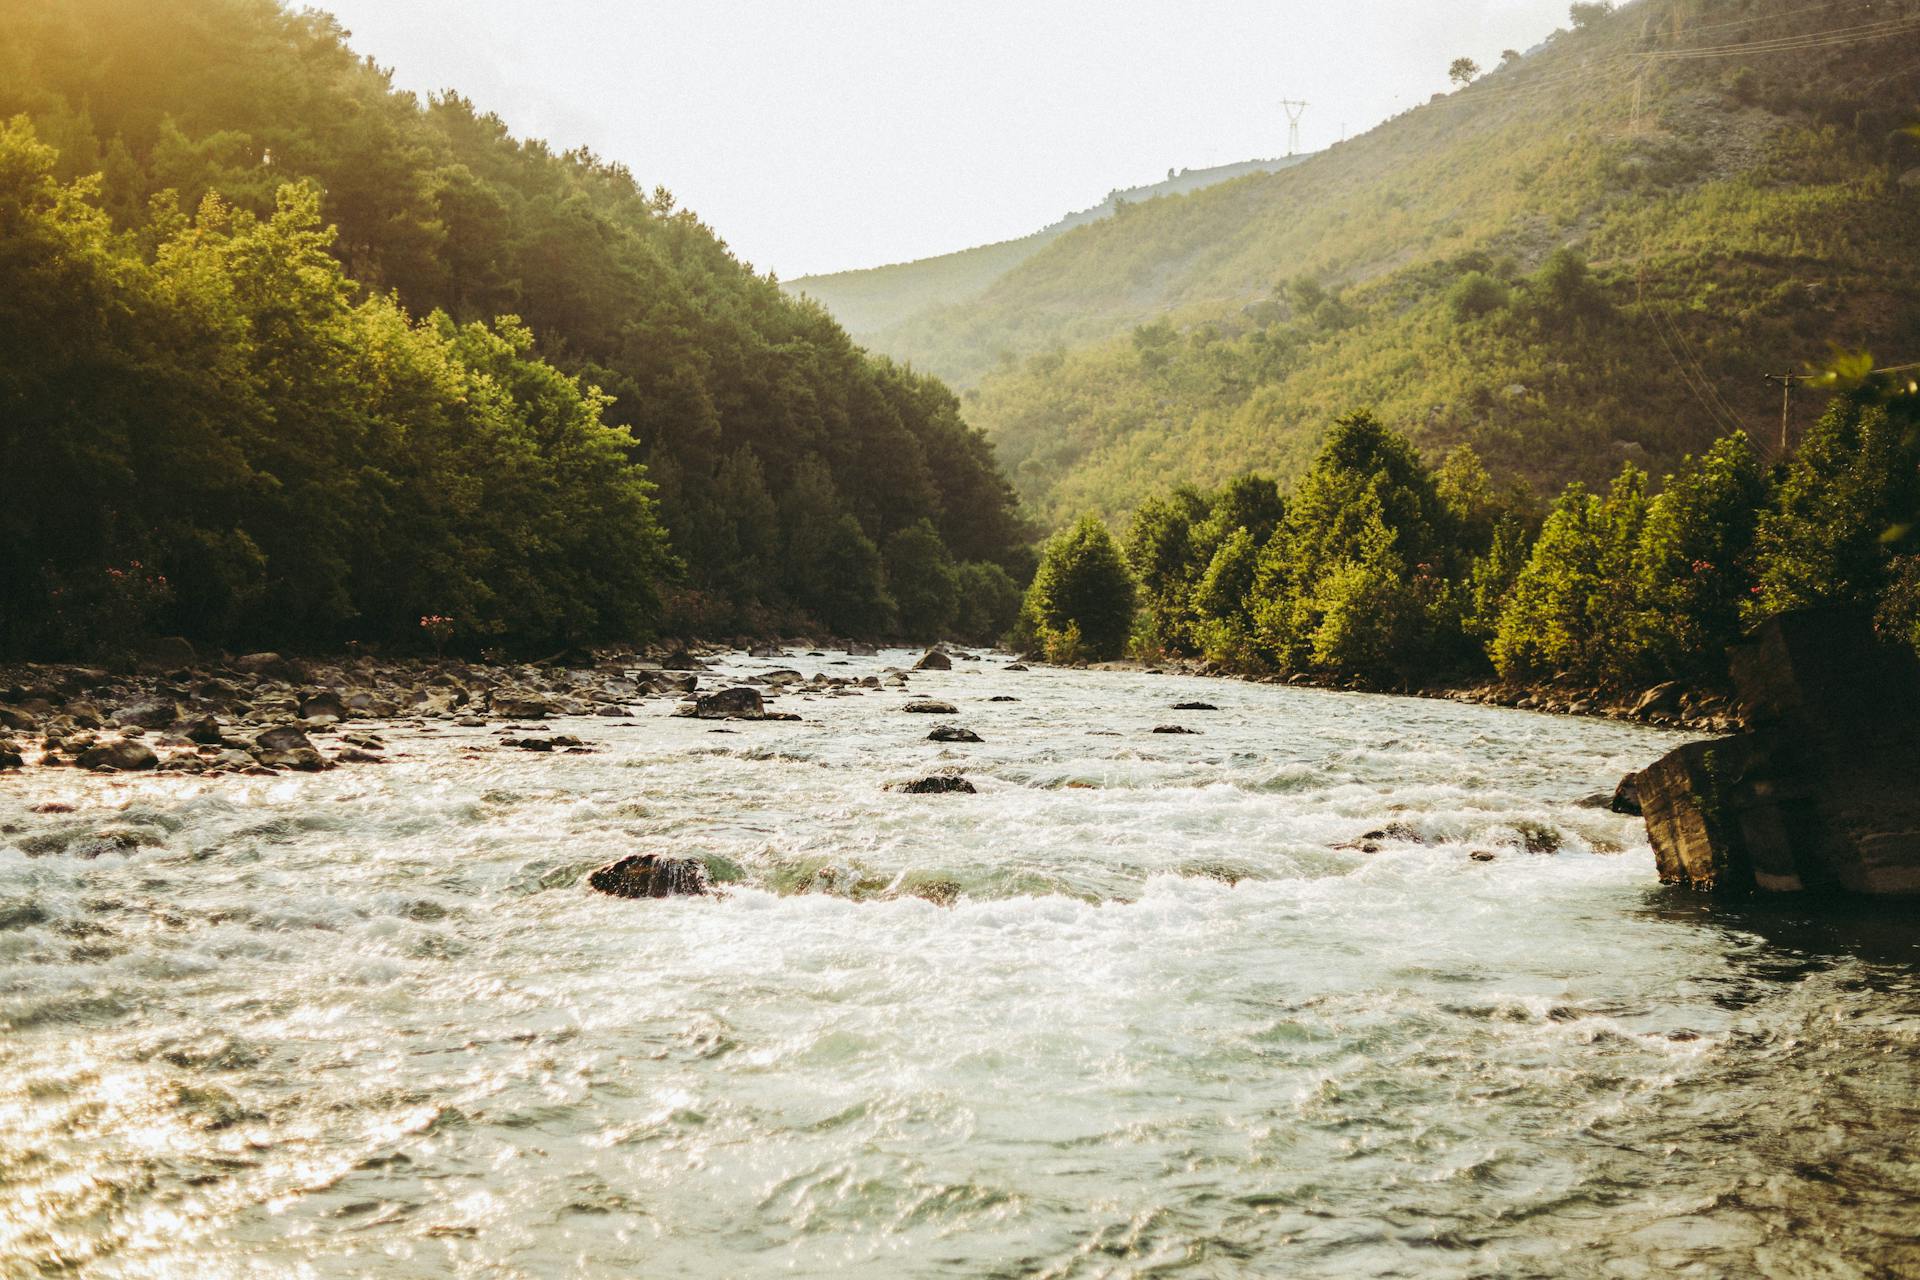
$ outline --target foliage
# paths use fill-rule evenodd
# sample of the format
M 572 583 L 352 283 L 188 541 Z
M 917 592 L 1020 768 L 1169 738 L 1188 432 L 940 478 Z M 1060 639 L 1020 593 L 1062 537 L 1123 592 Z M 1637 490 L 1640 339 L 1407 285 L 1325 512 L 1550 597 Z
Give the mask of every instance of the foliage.
M 1464 87 L 1480 75 L 1480 67 L 1473 59 L 1466 57 L 1457 57 L 1450 63 L 1448 70 L 1449 81 Z
M 975 644 L 996 644 L 1015 626 L 1022 604 L 1022 590 L 1006 570 L 995 563 L 969 562 L 958 567 L 958 604 L 953 633 L 962 641 Z
M 1127 646 L 1134 612 L 1134 584 L 1127 565 L 1104 522 L 1088 515 L 1047 542 L 1023 605 L 1020 633 L 1041 647 L 1052 660 L 1105 660 L 1119 657 Z
M 815 578 L 831 538 L 843 564 L 862 559 L 841 518 L 875 546 L 926 521 L 952 559 L 1027 571 L 1030 535 L 987 443 L 939 381 L 856 348 L 831 318 L 736 260 L 706 225 L 616 163 L 511 137 L 503 123 L 452 92 L 421 102 L 351 50 L 333 18 L 266 0 L 78 0 L 11 11 L 0 53 L 0 116 L 19 113 L 0 146 L 0 455 L 23 500 L 0 517 L 0 645 L 39 646 L 51 622 L 42 569 L 74 584 L 134 557 L 162 568 L 175 596 L 154 623 L 215 644 L 416 638 L 423 611 L 457 619 L 456 643 L 538 646 L 645 634 L 670 592 L 676 617 L 745 626 L 798 614 L 889 617 L 879 590 L 851 610 L 844 585 Z
M 960 573 L 932 524 L 924 520 L 891 534 L 885 545 L 883 556 L 887 582 L 897 607 L 900 632 L 909 639 L 936 640 L 946 635 L 952 627 L 959 609 Z
M 1667 476 L 1651 498 L 1645 473 L 1625 464 L 1603 494 L 1572 482 L 1537 525 L 1528 496 L 1491 475 L 1471 448 L 1458 447 L 1431 470 L 1404 438 L 1363 412 L 1336 421 L 1319 456 L 1283 502 L 1270 480 L 1248 475 L 1209 496 L 1184 488 L 1145 501 L 1136 515 L 1127 546 L 1144 605 L 1133 643 L 1142 657 L 1168 652 L 1170 634 L 1189 652 L 1243 671 L 1313 672 L 1389 685 L 1486 674 L 1623 689 L 1676 678 L 1707 686 L 1725 679 L 1725 653 L 1749 620 L 1779 608 L 1838 600 L 1876 603 L 1881 632 L 1920 648 L 1920 558 L 1910 546 L 1920 508 L 1920 433 L 1911 428 L 1920 394 L 1863 383 L 1839 397 L 1775 487 L 1745 433 L 1732 432 Z M 1228 511 L 1277 513 L 1271 520 L 1235 519 Z M 1204 531 L 1229 524 L 1234 532 L 1218 539 Z

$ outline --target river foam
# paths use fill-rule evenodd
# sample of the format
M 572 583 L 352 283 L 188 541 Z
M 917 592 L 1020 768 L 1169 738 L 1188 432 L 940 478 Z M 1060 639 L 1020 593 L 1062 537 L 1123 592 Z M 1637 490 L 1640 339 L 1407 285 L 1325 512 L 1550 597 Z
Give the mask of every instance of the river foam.
M 780 699 L 802 722 L 711 724 L 643 705 L 633 720 L 568 720 L 593 755 L 500 751 L 489 728 L 389 726 L 390 763 L 296 777 L 107 779 L 44 769 L 0 784 L 0 1274 L 115 1276 L 1098 1276 L 1869 1275 L 1915 1269 L 1920 992 L 1910 954 L 1837 927 L 1703 912 L 1658 890 L 1639 823 L 1577 803 L 1678 740 L 1643 728 L 1474 706 L 1135 674 L 1003 670 L 995 659 L 912 676 L 913 693 L 954 702 L 955 717 L 902 714 L 900 691 Z M 643 850 L 705 858 L 722 895 L 629 902 L 586 892 L 589 868 Z M 865 676 L 905 656 L 729 661 L 733 675 L 781 666 Z M 911 796 L 885 787 L 942 768 L 964 770 L 978 794 Z M 925 742 L 949 718 L 982 734 L 978 746 Z

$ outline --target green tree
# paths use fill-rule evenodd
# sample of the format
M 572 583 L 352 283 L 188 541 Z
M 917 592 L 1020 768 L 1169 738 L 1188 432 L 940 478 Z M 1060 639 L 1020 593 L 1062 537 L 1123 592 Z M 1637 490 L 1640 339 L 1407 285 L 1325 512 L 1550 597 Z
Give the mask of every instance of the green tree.
M 1480 74 L 1480 67 L 1473 59 L 1466 57 L 1458 57 L 1451 62 L 1448 69 L 1449 79 L 1455 84 L 1463 87 L 1472 82 Z
M 1750 442 L 1742 431 L 1721 439 L 1700 459 L 1688 459 L 1649 505 L 1636 556 L 1642 659 L 1649 674 L 1718 674 L 1726 648 L 1739 637 L 1742 614 L 1755 586 L 1754 541 L 1758 517 L 1768 498 L 1767 482 Z
M 957 616 L 961 583 L 959 571 L 932 523 L 924 519 L 888 536 L 883 554 L 889 591 L 896 604 L 900 630 L 909 639 L 936 640 L 945 636 L 953 626 Z
M 855 517 L 844 514 L 833 524 L 819 550 L 817 569 L 820 578 L 812 590 L 822 622 L 841 635 L 856 637 L 890 634 L 897 625 L 894 603 L 886 588 L 884 563 L 880 551 L 864 533 Z
M 1892 533 L 1907 520 L 1920 496 L 1920 471 L 1912 438 L 1882 405 L 1843 397 L 1835 401 L 1805 438 L 1780 483 L 1774 505 L 1760 517 L 1756 538 L 1760 564 L 1759 589 L 1748 609 L 1752 617 L 1820 603 L 1872 601 L 1886 585 Z
M 1074 651 L 1095 661 L 1120 657 L 1127 645 L 1133 620 L 1135 586 L 1126 564 L 1105 523 L 1090 514 L 1048 541 L 1023 606 L 1023 631 L 1053 657 L 1066 656 Z
M 1000 642 L 1014 626 L 1018 618 L 1022 602 L 1022 589 L 1007 572 L 997 564 L 982 562 L 968 562 L 958 567 L 959 594 L 955 631 L 961 640 L 975 644 L 992 644 Z

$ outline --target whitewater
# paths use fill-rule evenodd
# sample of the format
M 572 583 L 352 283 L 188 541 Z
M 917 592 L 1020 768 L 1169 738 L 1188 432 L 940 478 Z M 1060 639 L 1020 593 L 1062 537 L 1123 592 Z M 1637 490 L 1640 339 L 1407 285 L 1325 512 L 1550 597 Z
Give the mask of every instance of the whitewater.
M 1682 738 L 1639 726 L 1443 702 L 1125 672 L 1017 670 L 993 654 L 894 687 L 778 697 L 799 722 L 711 722 L 671 716 L 671 702 L 540 725 L 594 748 L 541 755 L 500 745 L 499 726 L 381 721 L 388 763 L 277 777 L 103 777 L 47 768 L 0 779 L 0 1275 L 112 1277 L 519 1277 L 630 1276 L 1074 1277 L 1867 1276 L 1920 1274 L 1920 974 L 1909 946 L 1869 922 L 1712 907 L 1660 889 L 1641 823 L 1592 801 Z M 594 866 L 644 851 L 702 860 L 718 892 L 705 897 L 617 900 L 584 887 Z M 860 678 L 910 663 L 898 650 L 872 657 L 726 655 L 705 688 L 785 667 Z M 908 795 L 887 788 L 943 769 L 963 772 L 976 794 Z M 981 744 L 927 742 L 940 722 L 974 729 Z M 908 696 L 953 702 L 954 716 L 906 714 Z

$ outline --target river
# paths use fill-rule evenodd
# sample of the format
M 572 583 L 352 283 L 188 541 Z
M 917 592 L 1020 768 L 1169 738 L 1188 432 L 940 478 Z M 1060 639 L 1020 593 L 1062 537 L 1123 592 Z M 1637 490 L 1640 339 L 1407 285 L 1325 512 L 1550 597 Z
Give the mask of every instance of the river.
M 1006 670 L 995 657 L 912 676 L 912 693 L 954 702 L 955 717 L 903 714 L 900 690 L 778 699 L 801 722 L 710 724 L 645 702 L 631 719 L 556 722 L 598 749 L 578 756 L 493 748 L 497 728 L 383 725 L 394 759 L 310 776 L 102 778 L 54 769 L 0 778 L 0 1275 L 118 1277 L 708 1276 L 1007 1277 L 1920 1276 L 1920 981 L 1911 951 L 1869 926 L 1704 909 L 1660 890 L 1639 821 L 1576 803 L 1681 739 L 1641 727 L 1468 705 L 1131 673 Z M 586 891 L 589 868 L 642 850 L 705 858 L 722 895 L 633 902 Z M 912 656 L 726 659 L 735 677 L 782 665 L 862 677 Z M 978 794 L 919 796 L 884 789 L 942 767 L 962 767 Z M 977 746 L 926 742 L 948 720 L 979 732 Z

